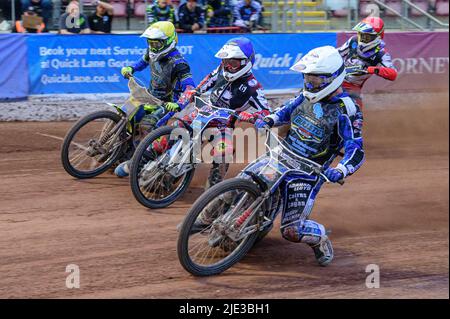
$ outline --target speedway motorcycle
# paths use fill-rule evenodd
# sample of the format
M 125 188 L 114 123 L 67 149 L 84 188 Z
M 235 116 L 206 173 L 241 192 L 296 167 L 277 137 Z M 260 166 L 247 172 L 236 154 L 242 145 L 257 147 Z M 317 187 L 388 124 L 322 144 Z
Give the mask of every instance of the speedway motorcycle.
M 193 177 L 197 164 L 202 160 L 198 157 L 199 153 L 197 146 L 201 145 L 202 135 L 213 121 L 216 128 L 225 127 L 233 118 L 237 118 L 237 113 L 233 110 L 216 107 L 197 96 L 194 103 L 196 115 L 191 124 L 179 119 L 183 127 L 167 125 L 154 130 L 139 144 L 133 156 L 130 171 L 130 181 L 132 192 L 137 201 L 147 208 L 160 208 L 167 207 L 181 197 L 188 187 Z M 182 137 L 178 132 L 184 133 Z
M 209 189 L 198 198 L 188 212 L 181 226 L 178 239 L 177 250 L 180 263 L 187 271 L 196 276 L 206 276 L 218 274 L 226 270 L 242 259 L 254 245 L 256 241 L 260 240 L 269 233 L 278 214 L 283 211 L 284 201 L 281 191 L 281 186 L 284 180 L 293 176 L 303 182 L 320 179 L 330 182 L 324 174 L 324 167 L 291 151 L 288 145 L 271 130 L 267 130 L 266 148 L 267 153 L 246 166 L 236 178 L 229 179 L 215 185 Z M 205 228 L 199 229 L 197 220 L 201 214 L 200 221 L 205 215 L 212 222 L 208 224 L 201 224 Z
M 130 158 L 139 140 L 151 130 L 166 123 L 158 121 L 164 114 L 163 102 L 149 93 L 147 89 L 137 81 L 136 77 L 130 77 L 128 83 L 130 94 L 123 106 L 106 103 L 116 111 L 108 110 L 102 110 L 87 115 L 78 120 L 68 132 L 64 139 L 61 150 L 61 158 L 62 164 L 67 173 L 79 179 L 91 178 L 100 175 L 115 164 L 126 160 Z M 144 103 L 155 106 L 141 121 L 136 121 L 136 117 L 142 117 L 146 112 L 143 108 Z

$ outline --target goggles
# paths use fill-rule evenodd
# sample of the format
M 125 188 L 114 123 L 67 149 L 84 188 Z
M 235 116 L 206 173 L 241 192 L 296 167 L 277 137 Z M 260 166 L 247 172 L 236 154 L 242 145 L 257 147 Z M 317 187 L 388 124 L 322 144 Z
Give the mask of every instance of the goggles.
M 154 39 L 148 39 L 147 42 L 152 52 L 157 52 L 161 51 L 164 47 L 165 46 L 165 42 L 164 40 Z
M 222 61 L 224 69 L 229 72 L 233 73 L 238 71 L 242 66 L 246 65 L 246 60 L 242 59 L 223 59 Z
M 377 39 L 378 38 L 378 34 L 374 34 L 368 33 L 358 32 L 358 42 L 363 43 L 369 43 Z
M 319 92 L 322 90 L 334 81 L 344 70 L 344 65 L 342 65 L 340 69 L 332 74 L 304 74 L 304 87 L 308 92 L 315 93 Z

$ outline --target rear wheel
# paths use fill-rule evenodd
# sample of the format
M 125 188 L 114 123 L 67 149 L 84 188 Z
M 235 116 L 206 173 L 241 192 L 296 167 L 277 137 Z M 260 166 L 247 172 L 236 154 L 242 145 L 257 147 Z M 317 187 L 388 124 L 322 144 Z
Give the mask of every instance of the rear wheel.
M 231 178 L 212 187 L 196 200 L 183 221 L 179 235 L 177 249 L 179 261 L 186 270 L 196 276 L 207 276 L 221 273 L 240 261 L 252 247 L 259 234 L 256 228 L 256 218 L 251 216 L 253 204 L 261 194 L 259 188 L 251 181 L 239 178 Z
M 62 164 L 67 173 L 79 179 L 91 178 L 101 174 L 110 168 L 122 155 L 126 147 L 126 132 L 122 129 L 123 132 L 119 132 L 120 136 L 116 138 L 117 125 L 121 121 L 121 117 L 116 113 L 109 111 L 99 111 L 88 115 L 78 120 L 75 124 L 69 131 L 64 139 L 61 150 L 61 158 Z
M 170 171 L 166 171 L 166 162 L 169 157 L 170 148 L 179 140 L 171 138 L 171 134 L 175 127 L 169 126 L 163 126 L 153 131 L 142 140 L 134 153 L 131 164 L 130 173 L 130 181 L 132 192 L 137 201 L 147 208 L 160 208 L 167 207 L 183 195 L 192 180 L 195 170 L 194 168 L 189 169 L 179 176 L 173 176 Z

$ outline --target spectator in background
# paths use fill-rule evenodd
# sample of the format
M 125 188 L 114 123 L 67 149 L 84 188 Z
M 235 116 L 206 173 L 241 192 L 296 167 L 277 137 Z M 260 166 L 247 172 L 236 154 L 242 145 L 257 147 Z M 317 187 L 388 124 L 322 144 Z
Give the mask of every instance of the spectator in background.
M 176 26 L 178 25 L 179 17 L 179 9 L 181 5 L 181 0 L 170 0 L 171 4 L 174 10 L 175 20 L 177 22 Z
M 147 14 L 148 24 L 150 25 L 156 22 L 161 21 L 168 21 L 174 24 L 176 24 L 176 19 L 175 12 L 173 8 L 169 3 L 168 5 L 168 0 L 158 0 L 155 4 L 147 6 L 146 10 Z
M 235 20 L 234 25 L 251 30 L 255 28 L 260 18 L 261 10 L 261 4 L 255 0 L 242 0 L 237 3 L 234 10 Z
M 96 12 L 91 15 L 88 19 L 90 29 L 92 33 L 111 33 L 112 22 L 114 10 L 111 4 L 101 1 L 94 1 L 94 5 L 96 5 Z
M 34 7 L 34 12 L 38 15 L 43 17 L 45 26 L 46 25 L 48 25 L 51 17 L 52 17 L 52 9 L 53 4 L 51 0 L 21 0 L 22 8 L 22 12 L 24 12 L 28 11 L 29 7 Z
M 45 32 L 46 28 L 45 23 L 40 19 L 41 22 L 37 22 L 36 25 L 30 25 L 31 21 L 24 21 L 29 17 L 35 17 L 35 18 L 39 17 L 35 10 L 36 10 L 34 6 L 30 6 L 23 14 L 23 19 L 21 20 L 16 21 L 15 25 L 13 29 L 13 32 L 22 33 L 40 33 Z
M 90 33 L 90 31 L 87 17 L 79 11 L 79 4 L 77 1 L 73 1 L 68 4 L 66 9 L 66 13 L 60 17 L 60 30 L 59 30 L 61 34 L 83 34 Z
M 203 9 L 199 6 L 197 6 L 197 0 L 189 0 L 180 6 L 179 11 L 179 27 L 186 32 L 191 33 L 199 30 L 203 28 L 205 23 L 204 22 L 204 13 Z
M 207 23 L 208 27 L 227 27 L 231 25 L 232 19 L 232 11 L 231 6 L 229 0 L 208 0 L 207 3 L 206 9 Z

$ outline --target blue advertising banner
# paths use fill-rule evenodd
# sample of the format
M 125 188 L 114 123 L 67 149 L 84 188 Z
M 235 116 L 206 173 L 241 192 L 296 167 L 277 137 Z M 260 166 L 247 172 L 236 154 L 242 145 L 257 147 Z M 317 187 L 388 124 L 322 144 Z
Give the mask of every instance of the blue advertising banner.
M 24 98 L 28 96 L 29 90 L 28 73 L 26 36 L 15 34 L 0 34 L 0 96 L 0 100 Z
M 28 61 L 30 68 L 30 94 L 91 93 L 120 93 L 127 92 L 126 80 L 122 79 L 120 72 L 121 67 L 129 65 L 140 58 L 146 51 L 146 41 L 137 35 L 67 35 L 34 35 L 28 37 Z M 296 60 L 311 49 L 323 45 L 336 45 L 336 33 L 315 33 L 311 34 L 245 34 L 253 42 L 256 53 L 256 60 L 253 72 L 266 90 L 296 88 L 300 87 L 301 75 L 288 70 Z M 180 34 L 178 48 L 190 64 L 196 84 L 218 65 L 220 61 L 213 56 L 227 40 L 236 36 L 236 34 L 220 35 L 188 35 Z M 144 70 L 137 76 L 148 84 L 150 75 L 148 70 Z
M 121 78 L 120 71 L 121 67 L 131 64 L 145 53 L 145 46 L 142 39 L 136 36 L 122 35 L 111 36 L 107 35 L 62 35 L 41 34 L 28 36 L 28 58 L 30 69 L 30 94 L 91 93 L 118 93 L 127 91 L 126 81 Z

